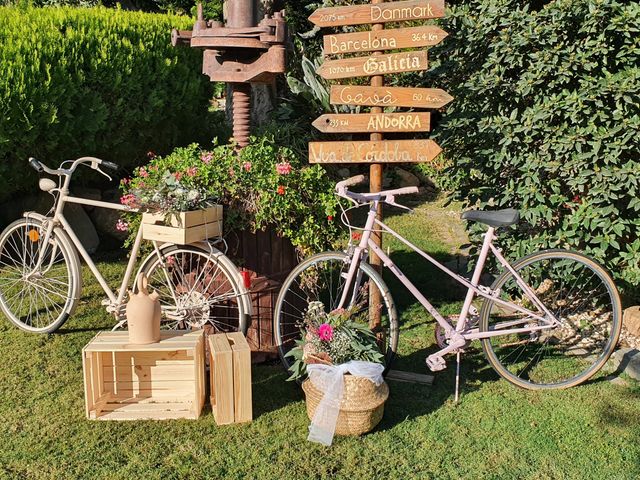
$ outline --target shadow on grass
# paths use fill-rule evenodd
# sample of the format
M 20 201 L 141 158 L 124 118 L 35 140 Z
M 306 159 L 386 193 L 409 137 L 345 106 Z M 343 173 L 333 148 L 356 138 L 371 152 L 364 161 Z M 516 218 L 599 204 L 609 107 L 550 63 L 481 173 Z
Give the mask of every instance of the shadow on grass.
M 424 416 L 440 408 L 445 404 L 454 401 L 456 369 L 456 359 L 455 355 L 446 356 L 447 368 L 440 372 L 433 373 L 428 370 L 425 363 L 426 357 L 439 349 L 434 345 L 400 358 L 392 368 L 403 371 L 415 371 L 434 376 L 434 381 L 432 385 L 427 385 L 390 380 L 390 396 L 384 418 L 376 430 L 387 430 L 406 420 Z M 496 381 L 501 379 L 487 363 L 478 345 L 472 345 L 470 349 L 462 355 L 460 373 L 460 397 L 479 389 L 483 383 Z
M 303 393 L 301 387 L 295 382 L 286 382 L 288 375 L 279 363 L 272 365 L 254 365 L 252 369 L 252 387 L 253 413 L 254 419 L 266 414 L 273 412 L 285 407 L 290 404 L 300 401 L 304 399 Z

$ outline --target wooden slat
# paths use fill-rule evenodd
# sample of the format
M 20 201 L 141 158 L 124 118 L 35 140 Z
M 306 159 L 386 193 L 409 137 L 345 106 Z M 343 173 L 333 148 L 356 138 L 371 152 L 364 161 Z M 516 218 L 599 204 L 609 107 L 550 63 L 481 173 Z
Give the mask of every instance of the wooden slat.
M 324 36 L 324 55 L 331 55 L 400 49 L 409 48 L 419 48 L 438 44 L 448 35 L 444 30 L 432 25 L 386 30 L 327 35 Z
M 177 227 L 185 227 L 196 226 L 223 220 L 223 209 L 222 205 L 214 205 L 203 210 L 199 210 L 184 212 L 178 212 L 177 216 L 172 214 L 168 217 L 164 214 L 159 214 L 143 213 L 142 218 L 142 224 L 159 224 Z
M 213 238 L 222 236 L 223 227 L 221 221 L 215 221 L 207 224 L 182 228 L 170 226 L 143 224 L 143 238 L 150 241 L 156 241 L 166 243 L 172 243 L 184 245 L 201 241 L 209 238 Z
M 234 423 L 248 422 L 252 420 L 252 397 L 251 374 L 251 350 L 244 336 L 241 332 L 227 333 L 227 335 L 233 351 L 233 377 L 234 399 Z
M 217 334 L 208 336 L 211 357 L 210 358 L 210 374 L 211 404 L 216 423 L 219 425 L 234 423 L 233 375 L 233 361 L 232 350 L 228 340 L 225 334 Z
M 362 86 L 332 85 L 330 93 L 330 102 L 335 105 L 377 106 L 386 107 L 440 108 L 450 103 L 454 98 L 442 89 L 424 88 L 400 87 L 380 87 Z
M 109 382 L 134 379 L 141 381 L 141 380 L 168 381 L 172 380 L 181 381 L 192 381 L 196 378 L 193 374 L 194 363 L 192 360 L 190 364 L 178 365 L 169 365 L 161 364 L 150 366 L 144 366 L 136 365 L 132 367 L 127 365 L 114 366 L 106 365 L 102 368 L 104 382 Z
M 438 18 L 444 16 L 444 0 L 412 0 L 397 2 L 387 2 L 374 5 L 357 5 L 321 8 L 314 11 L 309 17 L 309 21 L 320 27 L 383 23 Z
M 434 380 L 434 375 L 412 373 L 414 372 L 407 372 L 395 370 L 390 370 L 385 378 L 388 380 L 398 381 L 412 383 L 417 383 L 427 385 L 432 385 Z
M 321 116 L 313 122 L 314 127 L 324 133 L 361 133 L 384 132 L 417 132 L 430 130 L 430 113 L 406 112 L 408 113 L 346 114 L 326 114 Z
M 441 148 L 432 140 L 390 140 L 386 141 L 355 141 L 333 142 L 309 142 L 309 163 L 418 163 L 429 162 L 436 158 L 441 152 Z
M 338 79 L 380 75 L 428 70 L 428 55 L 426 50 L 422 51 L 408 52 L 374 55 L 366 57 L 355 57 L 336 60 L 330 60 L 326 61 L 317 69 L 317 73 L 325 79 Z

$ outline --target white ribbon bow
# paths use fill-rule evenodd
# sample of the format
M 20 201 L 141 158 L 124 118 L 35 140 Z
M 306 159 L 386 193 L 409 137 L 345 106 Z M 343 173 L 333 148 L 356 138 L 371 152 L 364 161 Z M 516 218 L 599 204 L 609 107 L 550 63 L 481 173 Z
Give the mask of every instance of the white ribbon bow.
M 325 393 L 317 408 L 309 428 L 310 433 L 306 440 L 330 446 L 334 437 L 344 386 L 344 374 L 349 373 L 355 376 L 367 378 L 377 386 L 383 383 L 383 376 L 384 366 L 377 363 L 354 360 L 340 365 L 329 365 L 315 364 L 307 365 L 307 372 L 310 380 L 316 388 Z

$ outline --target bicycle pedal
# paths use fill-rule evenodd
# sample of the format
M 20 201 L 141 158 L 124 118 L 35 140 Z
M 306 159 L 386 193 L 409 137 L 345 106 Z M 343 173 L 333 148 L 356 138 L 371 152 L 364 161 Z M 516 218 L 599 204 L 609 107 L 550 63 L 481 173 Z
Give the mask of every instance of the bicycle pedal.
M 429 356 L 426 360 L 426 364 L 430 371 L 434 372 L 441 371 L 447 368 L 446 361 L 440 356 Z

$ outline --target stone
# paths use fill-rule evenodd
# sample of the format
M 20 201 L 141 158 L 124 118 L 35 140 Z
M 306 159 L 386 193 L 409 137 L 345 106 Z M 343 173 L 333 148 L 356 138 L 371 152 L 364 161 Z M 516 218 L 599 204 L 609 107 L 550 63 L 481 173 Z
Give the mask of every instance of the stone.
M 640 380 L 640 351 L 632 348 L 623 348 L 614 352 L 609 362 L 611 365 L 608 370 L 614 370 L 614 374 L 620 374 L 625 373 L 635 380 Z
M 34 211 L 41 214 L 47 214 L 53 204 L 53 196 L 42 193 L 39 194 L 23 196 L 3 202 L 0 206 L 0 231 L 17 219 L 22 218 L 25 211 Z
M 90 212 L 90 216 L 97 230 L 101 233 L 109 236 L 117 240 L 122 242 L 129 236 L 129 232 L 125 231 L 123 232 L 116 229 L 116 224 L 121 215 L 120 211 L 103 208 L 95 208 Z M 120 193 L 117 189 L 102 191 L 102 197 L 103 201 L 114 203 L 119 203 Z
M 408 171 L 398 167 L 394 168 L 394 173 L 397 179 L 397 183 L 399 188 L 410 187 L 417 187 L 420 185 L 420 181 L 418 177 L 412 173 Z
M 65 217 L 71 226 L 74 232 L 82 245 L 89 254 L 95 253 L 100 243 L 100 240 L 97 232 L 87 212 L 78 204 L 73 204 L 67 203 L 64 208 L 64 213 Z
M 99 189 L 93 188 L 88 188 L 78 187 L 73 189 L 72 196 L 93 200 L 100 201 L 102 198 L 102 193 Z M 96 207 L 89 205 L 83 205 L 84 209 L 89 212 L 95 209 Z
M 633 306 L 625 309 L 623 319 L 623 324 L 629 333 L 637 337 L 640 337 L 640 306 Z
M 344 167 L 346 168 L 341 168 L 337 170 L 337 174 L 342 178 L 349 178 L 351 175 L 349 168 Z

